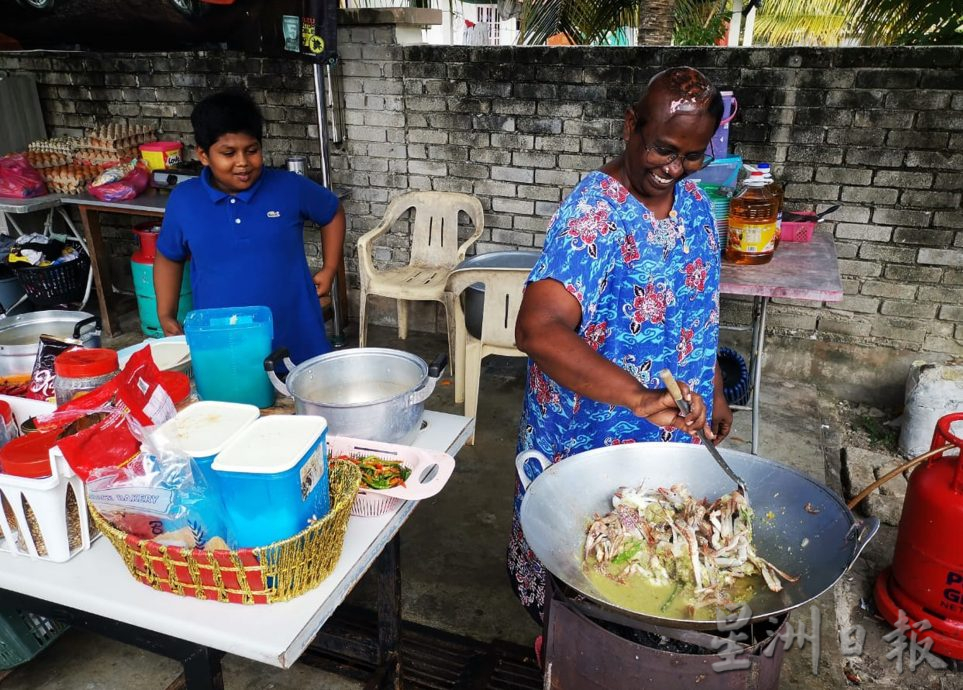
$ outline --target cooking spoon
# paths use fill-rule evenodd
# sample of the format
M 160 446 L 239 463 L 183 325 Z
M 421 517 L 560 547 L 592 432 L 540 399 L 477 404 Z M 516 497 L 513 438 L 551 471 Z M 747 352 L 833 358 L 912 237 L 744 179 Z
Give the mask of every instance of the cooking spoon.
M 783 212 L 783 220 L 790 222 L 811 222 L 820 223 L 824 222 L 826 216 L 834 212 L 840 208 L 838 204 L 830 207 L 821 212 L 813 214 L 811 213 L 804 213 L 789 211 Z
M 730 468 L 728 464 L 712 443 L 707 438 L 703 429 L 699 428 L 696 432 L 702 443 L 726 474 L 737 484 L 748 505 L 749 500 L 745 482 Z M 683 398 L 681 390 L 669 369 L 664 369 L 659 372 L 659 377 L 683 414 L 688 414 L 690 410 L 688 402 Z

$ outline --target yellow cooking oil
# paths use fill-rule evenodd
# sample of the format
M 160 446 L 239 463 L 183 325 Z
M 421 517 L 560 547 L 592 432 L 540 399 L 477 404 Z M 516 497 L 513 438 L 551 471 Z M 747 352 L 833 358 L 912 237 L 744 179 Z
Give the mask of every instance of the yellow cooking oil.
M 760 171 L 754 171 L 745 182 L 743 188 L 730 202 L 729 215 L 729 232 L 725 256 L 726 260 L 734 264 L 755 265 L 768 263 L 774 255 L 778 235 L 777 222 L 779 206 L 778 198 L 773 192 L 771 186 Z
M 692 610 L 690 605 L 694 592 L 693 584 L 678 586 L 674 583 L 662 585 L 653 584 L 647 577 L 637 574 L 630 575 L 622 582 L 613 579 L 595 568 L 584 568 L 585 574 L 595 589 L 608 602 L 623 609 L 653 616 L 681 620 L 693 620 L 698 621 L 715 620 L 717 614 L 713 606 L 707 606 Z M 730 600 L 738 604 L 751 600 L 758 585 L 763 584 L 760 576 L 754 575 L 749 577 L 739 578 L 728 591 Z

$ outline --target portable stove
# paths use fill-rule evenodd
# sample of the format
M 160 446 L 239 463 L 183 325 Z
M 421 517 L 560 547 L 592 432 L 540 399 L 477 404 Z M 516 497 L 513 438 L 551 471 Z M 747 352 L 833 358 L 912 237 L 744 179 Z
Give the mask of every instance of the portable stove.
M 931 446 L 933 451 L 949 444 L 956 447 L 938 454 L 913 472 L 908 482 L 892 565 L 878 576 L 874 592 L 877 605 L 884 618 L 895 626 L 902 611 L 908 619 L 906 634 L 933 640 L 932 652 L 955 659 L 963 659 L 963 532 L 958 528 L 963 519 L 963 440 L 949 430 L 955 422 L 963 422 L 963 411 L 943 416 L 937 424 Z M 924 631 L 919 623 L 929 621 L 932 628 Z

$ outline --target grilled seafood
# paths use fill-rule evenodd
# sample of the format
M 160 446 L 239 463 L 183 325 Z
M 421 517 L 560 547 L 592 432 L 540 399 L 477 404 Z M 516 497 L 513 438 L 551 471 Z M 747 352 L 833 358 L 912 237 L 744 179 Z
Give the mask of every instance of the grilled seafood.
M 710 606 L 724 607 L 732 602 L 729 591 L 738 579 L 759 574 L 772 591 L 782 591 L 782 580 L 793 582 L 797 579 L 783 572 L 757 554 L 752 545 L 752 513 L 743 495 L 736 491 L 721 497 L 711 504 L 705 499 L 695 500 L 684 485 L 676 484 L 668 488 L 648 490 L 624 487 L 615 492 L 612 501 L 614 510 L 605 515 L 596 515 L 587 532 L 584 549 L 585 563 L 618 582 L 626 582 L 631 575 L 639 575 L 656 585 L 676 585 L 675 591 L 687 591 L 689 610 Z

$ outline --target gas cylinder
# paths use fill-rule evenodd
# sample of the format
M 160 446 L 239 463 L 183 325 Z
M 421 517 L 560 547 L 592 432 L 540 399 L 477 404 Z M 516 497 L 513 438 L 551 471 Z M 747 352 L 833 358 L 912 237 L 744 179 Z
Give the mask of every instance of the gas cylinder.
M 153 281 L 153 266 L 156 254 L 156 244 L 160 229 L 159 222 L 147 222 L 134 226 L 133 231 L 137 239 L 137 249 L 131 258 L 131 269 L 142 332 L 148 337 L 164 337 L 157 314 L 157 307 Z M 189 262 L 185 262 L 178 306 L 178 320 L 182 322 L 192 307 L 192 299 L 189 269 Z
M 957 431 L 963 431 L 963 411 L 941 417 L 935 428 L 931 451 L 950 445 L 952 449 L 942 451 L 916 469 L 909 478 L 899 526 L 892 567 L 879 576 L 875 590 L 877 604 L 885 619 L 894 625 L 902 612 L 907 616 L 911 624 L 927 620 L 933 628 L 924 632 L 913 630 L 920 638 L 929 637 L 934 640 L 933 652 L 957 659 L 963 659 L 963 531 L 959 527 L 963 522 L 963 440 L 950 429 L 955 423 Z

